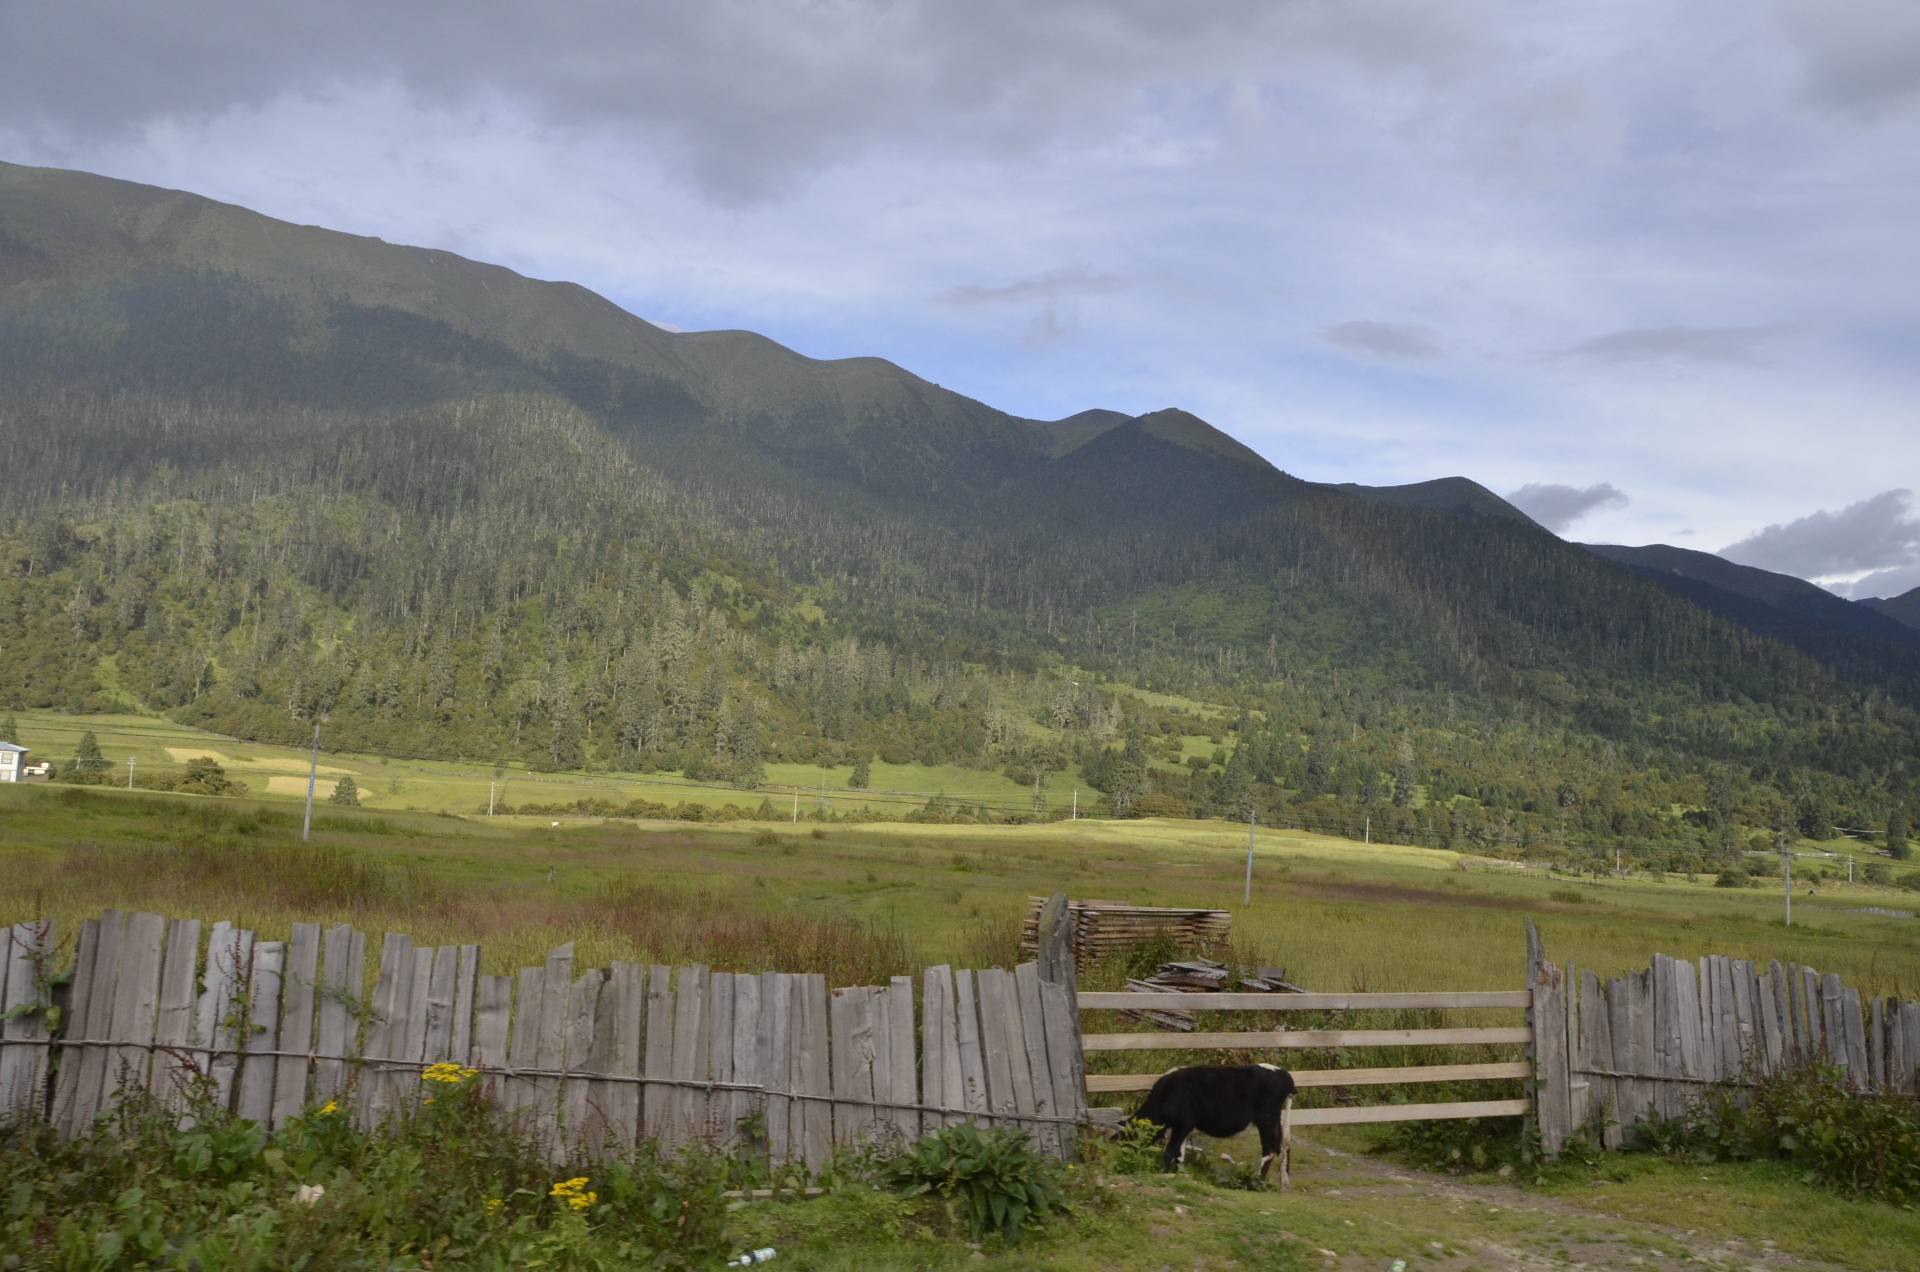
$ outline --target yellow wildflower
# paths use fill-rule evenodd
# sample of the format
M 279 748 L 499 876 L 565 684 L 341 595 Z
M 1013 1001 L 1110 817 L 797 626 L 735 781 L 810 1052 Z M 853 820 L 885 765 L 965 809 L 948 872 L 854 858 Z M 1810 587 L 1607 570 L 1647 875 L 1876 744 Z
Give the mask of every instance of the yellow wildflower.
M 477 1074 L 477 1070 L 451 1062 L 439 1062 L 427 1068 L 421 1075 L 422 1081 L 450 1084 L 457 1084 L 473 1077 Z
M 594 1190 L 581 1194 L 572 1196 L 567 1199 L 567 1204 L 576 1211 L 583 1210 L 597 1203 L 598 1194 Z
M 485 1207 L 486 1213 L 490 1216 L 496 1216 L 504 1209 L 504 1201 L 500 1198 L 488 1198 L 485 1203 Z
M 329 1099 L 318 1111 L 321 1115 L 331 1115 L 336 1114 L 339 1110 L 337 1101 Z

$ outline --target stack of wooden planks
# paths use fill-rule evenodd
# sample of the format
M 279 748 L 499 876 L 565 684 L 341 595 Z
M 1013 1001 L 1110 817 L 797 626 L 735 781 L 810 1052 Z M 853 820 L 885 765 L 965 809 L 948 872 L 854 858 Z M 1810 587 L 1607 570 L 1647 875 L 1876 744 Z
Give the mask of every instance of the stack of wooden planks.
M 1129 978 L 1125 985 L 1129 992 L 1156 993 L 1215 994 L 1228 991 L 1300 993 L 1305 991 L 1285 980 L 1285 969 L 1259 968 L 1236 975 L 1225 964 L 1206 959 L 1162 963 L 1153 976 L 1143 979 Z M 1128 1011 L 1120 1013 L 1129 1018 L 1148 1021 L 1173 1030 L 1191 1031 L 1195 1025 L 1190 1012 L 1159 1010 Z
M 1226 948 L 1230 936 L 1231 914 L 1222 910 L 1138 906 L 1119 902 L 1096 900 L 1069 900 L 1068 905 L 1074 960 L 1080 967 L 1148 942 L 1167 940 L 1182 951 L 1202 955 Z M 1037 947 L 1037 923 L 1045 898 L 1033 897 L 1030 902 L 1022 936 L 1022 957 L 1032 957 Z

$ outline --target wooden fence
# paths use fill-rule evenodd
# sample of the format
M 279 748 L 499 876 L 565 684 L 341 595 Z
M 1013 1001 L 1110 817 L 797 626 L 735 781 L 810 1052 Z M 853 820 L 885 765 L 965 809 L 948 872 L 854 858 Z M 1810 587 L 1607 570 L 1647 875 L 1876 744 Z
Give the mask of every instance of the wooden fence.
M 651 1139 L 670 1150 L 694 1143 L 742 1149 L 742 1122 L 755 1115 L 771 1162 L 819 1169 L 836 1147 L 914 1140 L 925 1130 L 965 1121 L 1025 1128 L 1044 1149 L 1067 1156 L 1084 1111 L 1084 1071 L 1068 985 L 1044 979 L 1034 962 L 1010 970 L 925 969 L 917 1022 L 913 978 L 893 977 L 887 986 L 829 989 L 823 976 L 626 964 L 578 969 L 571 944 L 515 976 L 481 975 L 478 946 L 416 947 L 406 935 L 385 935 L 368 995 L 367 938 L 349 926 L 294 925 L 286 943 L 215 922 L 203 936 L 199 920 L 111 912 L 83 924 L 73 942 L 71 970 L 58 967 L 51 923 L 26 923 L 4 930 L 0 1113 L 45 1116 L 63 1134 L 81 1134 L 125 1092 L 138 1087 L 179 1108 L 196 1081 L 217 1105 L 274 1127 L 332 1100 L 364 1127 L 412 1110 L 423 1096 L 422 1072 L 439 1061 L 465 1065 L 555 1159 L 588 1159 Z
M 1914 1093 L 1920 1060 L 1920 1003 L 1864 998 L 1837 975 L 1773 961 L 1764 968 L 1746 960 L 1708 955 L 1696 963 L 1656 955 L 1648 969 L 1606 981 L 1569 963 L 1563 969 L 1546 960 L 1529 924 L 1538 1068 L 1537 1081 L 1542 1149 L 1556 1155 L 1572 1134 L 1594 1125 L 1609 1148 L 1631 1141 L 1639 1124 L 1681 1116 L 1710 1085 L 1745 1086 L 1757 1076 L 1816 1061 L 1842 1069 L 1854 1090 Z

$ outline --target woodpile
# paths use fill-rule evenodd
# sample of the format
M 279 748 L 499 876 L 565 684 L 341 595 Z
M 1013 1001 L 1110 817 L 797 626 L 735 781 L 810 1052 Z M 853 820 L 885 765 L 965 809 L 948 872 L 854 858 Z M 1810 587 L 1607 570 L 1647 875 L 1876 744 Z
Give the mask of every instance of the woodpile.
M 1285 969 L 1258 968 L 1236 974 L 1224 964 L 1205 959 L 1162 963 L 1153 976 L 1143 979 L 1129 978 L 1125 985 L 1128 991 L 1143 993 L 1165 993 L 1208 994 L 1226 992 L 1271 992 L 1298 993 L 1307 991 L 1287 981 Z M 1124 1017 L 1149 1021 L 1168 1029 L 1191 1031 L 1194 1027 L 1193 1015 L 1185 1011 L 1145 1010 L 1120 1012 Z
M 1224 949 L 1230 936 L 1231 916 L 1227 911 L 1138 906 L 1099 900 L 1069 900 L 1068 905 L 1075 965 L 1083 966 L 1148 942 L 1167 940 L 1182 952 L 1202 955 Z M 1032 957 L 1035 951 L 1038 916 L 1045 898 L 1031 898 L 1021 940 L 1022 957 Z

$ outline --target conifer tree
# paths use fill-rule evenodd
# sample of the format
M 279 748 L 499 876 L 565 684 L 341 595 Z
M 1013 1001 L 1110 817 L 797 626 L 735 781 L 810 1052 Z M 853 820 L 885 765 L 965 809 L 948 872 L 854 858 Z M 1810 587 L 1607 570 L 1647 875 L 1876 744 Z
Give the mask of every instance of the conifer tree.
M 1899 803 L 1895 803 L 1887 819 L 1885 837 L 1886 845 L 1889 855 L 1896 860 L 1906 860 L 1912 855 L 1909 839 L 1910 827 L 1905 807 Z
M 10 742 L 18 744 L 19 740 L 19 730 L 17 721 L 10 711 L 5 718 L 0 720 L 0 742 Z
M 108 763 L 99 748 L 95 734 L 91 731 L 86 731 L 83 735 L 78 745 L 71 770 L 74 775 L 87 777 L 99 775 L 108 768 Z
M 337 782 L 329 799 L 331 804 L 346 806 L 359 806 L 359 799 L 356 782 L 351 774 L 344 774 Z
M 863 754 L 856 759 L 847 783 L 850 788 L 863 790 L 869 787 L 871 779 L 871 770 L 869 758 Z

